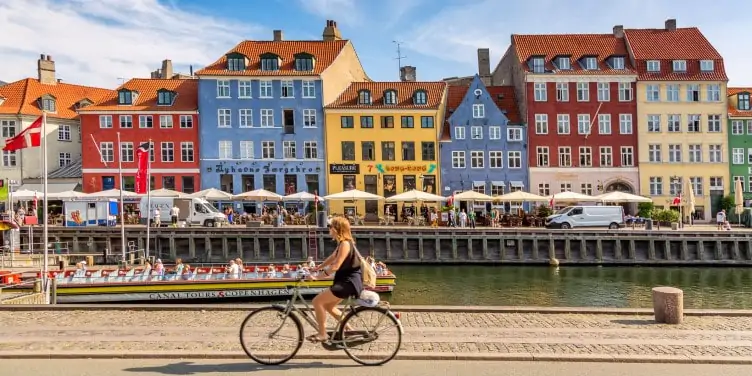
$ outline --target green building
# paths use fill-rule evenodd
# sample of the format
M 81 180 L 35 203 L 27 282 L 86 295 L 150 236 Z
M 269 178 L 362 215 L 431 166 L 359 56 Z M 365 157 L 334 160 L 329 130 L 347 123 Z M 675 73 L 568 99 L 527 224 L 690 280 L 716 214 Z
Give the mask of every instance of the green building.
M 736 181 L 741 180 L 744 191 L 744 196 L 745 201 L 752 200 L 752 109 L 750 106 L 750 96 L 752 93 L 752 88 L 728 88 L 728 108 L 729 140 L 728 145 L 730 156 L 729 164 L 731 183 L 730 192 L 734 196 L 736 188 Z

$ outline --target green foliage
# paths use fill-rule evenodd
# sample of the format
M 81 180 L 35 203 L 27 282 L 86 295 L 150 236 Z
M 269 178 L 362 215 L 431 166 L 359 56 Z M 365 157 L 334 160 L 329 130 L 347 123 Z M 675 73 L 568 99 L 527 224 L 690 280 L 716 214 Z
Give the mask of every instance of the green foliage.
M 652 218 L 652 215 L 655 208 L 655 206 L 653 202 L 643 202 L 638 204 L 638 211 L 637 215 L 640 217 L 645 218 Z
M 727 213 L 732 213 L 735 206 L 735 200 L 733 195 L 728 195 L 724 197 L 723 197 L 721 201 L 721 209 L 725 209 Z
M 442 212 L 448 212 L 454 210 L 455 210 L 456 212 L 457 208 L 456 206 L 443 206 L 441 209 Z
M 678 222 L 680 215 L 679 211 L 670 209 L 665 209 L 661 210 L 653 210 L 651 218 L 656 221 L 663 223 L 667 223 Z
M 536 217 L 539 217 L 544 218 L 549 216 L 553 214 L 553 210 L 547 205 L 539 205 L 536 210 Z

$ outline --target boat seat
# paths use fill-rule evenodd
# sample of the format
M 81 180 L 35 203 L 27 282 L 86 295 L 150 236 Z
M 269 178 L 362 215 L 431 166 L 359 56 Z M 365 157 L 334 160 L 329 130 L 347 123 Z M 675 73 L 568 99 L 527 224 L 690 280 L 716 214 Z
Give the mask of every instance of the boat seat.
M 136 269 L 131 269 L 127 271 L 125 277 L 133 277 L 131 276 L 135 275 Z
M 92 271 L 91 277 L 94 278 L 98 278 L 102 276 L 102 270 L 100 269 L 101 270 L 97 270 L 93 272 Z

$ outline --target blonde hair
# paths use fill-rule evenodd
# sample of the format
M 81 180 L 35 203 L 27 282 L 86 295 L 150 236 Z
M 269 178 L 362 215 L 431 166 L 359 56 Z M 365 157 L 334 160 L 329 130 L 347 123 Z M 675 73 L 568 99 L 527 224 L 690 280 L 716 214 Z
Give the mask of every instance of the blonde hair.
M 332 219 L 330 226 L 334 233 L 334 239 L 339 242 L 348 241 L 353 241 L 353 238 L 349 221 L 343 217 L 336 217 Z

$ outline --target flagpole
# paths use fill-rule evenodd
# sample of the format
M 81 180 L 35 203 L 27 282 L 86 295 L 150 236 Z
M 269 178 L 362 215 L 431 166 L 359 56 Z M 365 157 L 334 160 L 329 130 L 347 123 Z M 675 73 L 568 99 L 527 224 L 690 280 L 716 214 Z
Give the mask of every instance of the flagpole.
M 118 172 L 120 183 L 119 198 L 120 202 L 119 209 L 120 214 L 121 236 L 121 244 L 122 262 L 124 263 L 126 260 L 126 247 L 125 224 L 124 199 L 123 190 L 123 183 L 122 160 L 122 150 L 120 132 L 117 132 L 117 144 L 120 151 L 118 161 Z
M 147 159 L 147 174 L 146 178 L 147 182 L 147 213 L 146 217 L 147 221 L 146 238 L 146 248 L 145 253 L 147 260 L 150 255 L 150 218 L 152 214 L 151 203 L 151 171 L 152 141 L 150 138 L 148 142 Z M 153 219 L 156 220 L 156 218 Z
M 48 230 L 49 230 L 48 209 L 48 171 L 47 150 L 48 146 L 47 137 L 47 121 L 46 111 L 43 111 L 42 118 L 43 116 L 42 123 L 41 137 L 43 156 L 42 161 L 43 183 L 43 211 L 42 216 L 44 221 L 43 230 L 43 266 L 42 283 L 45 284 L 45 288 L 46 290 L 47 278 L 49 270 L 48 259 L 48 239 L 49 235 Z

